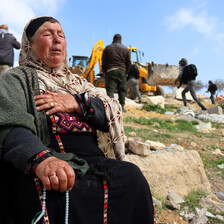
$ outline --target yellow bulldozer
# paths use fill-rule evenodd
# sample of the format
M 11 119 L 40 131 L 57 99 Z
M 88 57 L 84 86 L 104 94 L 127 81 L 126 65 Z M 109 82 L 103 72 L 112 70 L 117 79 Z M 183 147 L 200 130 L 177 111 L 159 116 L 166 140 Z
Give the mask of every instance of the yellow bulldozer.
M 149 92 L 155 95 L 164 95 L 164 89 L 160 86 L 170 86 L 174 85 L 174 81 L 177 77 L 179 72 L 178 70 L 178 66 L 171 65 L 165 64 L 146 63 L 144 66 L 142 62 L 142 57 L 144 57 L 144 53 L 138 50 L 138 48 L 129 46 L 128 48 L 131 52 L 131 61 L 138 66 L 139 74 L 139 89 L 142 94 L 148 94 Z M 94 45 L 90 58 L 86 56 L 73 56 L 68 60 L 72 63 L 70 68 L 72 72 L 78 74 L 86 79 L 97 87 L 105 87 L 105 80 L 104 75 L 101 71 L 102 63 L 102 57 L 104 46 L 104 42 L 101 40 Z M 127 97 L 134 100 L 137 96 L 135 92 L 131 86 L 127 86 Z M 95 75 L 95 71 L 94 69 L 97 63 L 99 67 L 99 73 Z

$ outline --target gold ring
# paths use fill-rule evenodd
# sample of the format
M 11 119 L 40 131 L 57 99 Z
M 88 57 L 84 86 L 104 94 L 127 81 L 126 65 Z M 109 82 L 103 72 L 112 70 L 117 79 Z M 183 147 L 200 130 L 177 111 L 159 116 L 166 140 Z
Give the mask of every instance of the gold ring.
M 49 178 L 50 180 L 55 177 L 56 177 L 56 174 L 52 175 L 50 175 Z
M 52 107 L 56 106 L 55 105 L 54 102 L 51 102 L 50 105 Z

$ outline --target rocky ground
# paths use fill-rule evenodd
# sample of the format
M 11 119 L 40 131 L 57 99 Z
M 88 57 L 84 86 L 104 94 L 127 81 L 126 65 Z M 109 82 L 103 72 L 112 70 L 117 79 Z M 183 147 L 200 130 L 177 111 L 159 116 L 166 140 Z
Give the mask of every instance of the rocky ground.
M 190 134 L 192 133 L 168 133 L 171 135 L 173 134 L 173 137 L 169 139 L 164 139 L 164 143 L 161 139 L 160 142 L 166 144 L 164 145 L 176 144 L 180 145 L 186 149 L 193 149 L 198 151 L 201 157 L 211 155 L 211 150 L 215 150 L 217 148 L 221 149 L 223 154 L 224 144 L 224 124 L 219 125 L 213 125 L 212 134 L 213 132 L 213 137 L 206 137 L 206 134 L 201 137 Z M 167 209 L 163 209 L 157 216 L 157 223 L 164 224 L 171 224 L 186 223 L 181 216 L 179 216 L 178 212 L 172 211 Z M 127 111 L 126 113 L 123 113 L 123 118 L 131 117 L 135 117 L 139 118 L 140 117 L 151 118 L 156 117 L 160 119 L 171 119 L 175 117 L 175 115 L 165 115 L 153 112 L 148 112 L 143 110 L 137 109 L 133 109 L 126 107 Z M 224 181 L 221 177 L 217 175 L 217 169 L 210 168 L 206 167 L 205 170 L 210 183 L 212 187 L 212 192 L 216 193 L 220 191 L 224 193 Z M 174 99 L 168 94 L 165 98 L 165 104 L 172 105 L 178 107 L 184 106 L 182 100 L 178 100 Z M 195 112 L 200 109 L 194 102 L 190 102 L 188 106 Z M 209 99 L 201 99 L 204 105 L 208 108 L 212 106 Z M 124 123 L 124 126 L 132 126 L 132 125 L 136 128 L 141 128 L 141 125 L 130 123 Z M 145 127 L 143 128 L 155 129 L 155 127 Z M 214 160 L 216 159 L 214 154 Z

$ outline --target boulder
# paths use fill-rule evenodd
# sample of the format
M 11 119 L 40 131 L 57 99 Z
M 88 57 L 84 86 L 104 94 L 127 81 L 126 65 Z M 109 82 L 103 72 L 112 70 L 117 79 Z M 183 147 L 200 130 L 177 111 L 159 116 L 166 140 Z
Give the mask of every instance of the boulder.
M 164 97 L 162 96 L 149 96 L 145 99 L 148 104 L 152 104 L 159 105 L 162 107 L 160 108 L 164 108 Z
M 222 108 L 220 106 L 217 106 L 209 108 L 207 110 L 209 114 L 215 114 L 222 115 L 223 113 L 222 112 Z
M 140 168 L 147 180 L 155 196 L 161 197 L 165 199 L 169 190 L 175 192 L 179 195 L 183 197 L 187 195 L 191 192 L 195 190 L 201 190 L 205 192 L 210 193 L 211 191 L 211 187 L 209 182 L 205 173 L 204 166 L 200 157 L 197 151 L 193 150 L 169 150 L 170 151 L 165 150 L 157 151 L 151 151 L 149 155 L 145 157 L 140 156 L 131 154 L 126 156 L 125 160 L 131 162 L 135 164 Z
M 146 156 L 150 154 L 150 146 L 148 144 L 140 142 L 141 141 L 137 141 L 129 138 L 129 150 L 134 153 L 141 156 Z
M 150 146 L 150 149 L 153 150 L 162 150 L 166 148 L 166 146 L 162 143 L 161 143 L 158 141 L 154 142 L 156 141 L 146 140 L 145 143 Z

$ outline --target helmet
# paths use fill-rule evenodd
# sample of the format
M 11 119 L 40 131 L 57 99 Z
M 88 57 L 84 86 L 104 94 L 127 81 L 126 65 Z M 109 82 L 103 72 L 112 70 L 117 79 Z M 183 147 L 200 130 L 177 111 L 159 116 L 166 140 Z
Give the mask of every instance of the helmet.
M 182 66 L 186 66 L 188 63 L 186 59 L 185 58 L 181 58 L 179 62 L 179 65 Z

